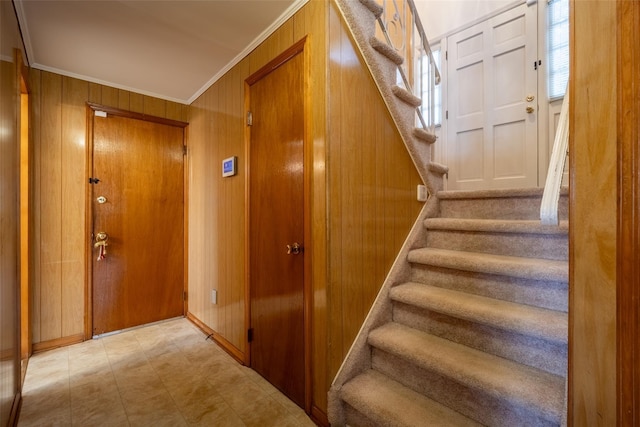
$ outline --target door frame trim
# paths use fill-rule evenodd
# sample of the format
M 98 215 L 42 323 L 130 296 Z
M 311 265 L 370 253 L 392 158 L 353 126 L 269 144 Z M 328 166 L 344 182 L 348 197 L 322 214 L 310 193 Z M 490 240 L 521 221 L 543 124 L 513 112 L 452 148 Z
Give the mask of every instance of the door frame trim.
M 90 339 L 93 335 L 93 303 L 92 261 L 93 253 L 90 235 L 94 221 L 92 198 L 92 188 L 88 183 L 93 167 L 94 135 L 94 117 L 96 111 L 103 111 L 111 115 L 178 127 L 183 129 L 183 146 L 187 147 L 188 123 L 184 122 L 121 109 L 86 101 L 86 143 L 85 182 L 85 232 L 86 236 L 85 253 L 86 266 L 85 271 L 85 307 L 84 330 L 84 339 Z M 184 262 L 183 270 L 184 280 L 184 294 L 188 292 L 188 167 L 188 156 L 184 155 L 183 160 L 183 194 Z M 184 316 L 187 312 L 187 298 L 183 302 Z
M 309 50 L 306 43 L 309 36 L 305 36 L 245 79 L 244 90 L 244 114 L 250 110 L 250 87 L 258 81 L 298 54 L 303 55 L 303 185 L 303 227 L 304 231 L 303 272 L 303 298 L 304 370 L 304 391 L 305 412 L 310 415 L 312 407 L 312 362 L 311 358 L 312 342 L 312 312 L 313 308 L 312 275 L 312 259 L 311 200 L 313 160 L 311 129 L 311 121 L 312 115 L 310 97 L 310 61 Z M 250 227 L 250 159 L 251 127 L 245 124 L 244 132 L 246 160 L 245 185 L 245 226 L 247 231 L 245 237 L 245 331 L 248 331 L 251 325 L 250 245 L 251 232 Z M 244 365 L 251 367 L 251 346 L 245 334 L 246 349 L 244 356 Z
M 640 419 L 640 342 L 638 338 L 640 333 L 640 216 L 640 96 L 638 92 L 640 85 L 640 2 L 617 2 L 617 91 L 618 105 L 617 110 L 618 192 L 617 245 L 617 311 L 616 315 L 617 365 L 617 387 L 618 391 L 617 408 L 618 425 L 625 426 L 637 425 Z

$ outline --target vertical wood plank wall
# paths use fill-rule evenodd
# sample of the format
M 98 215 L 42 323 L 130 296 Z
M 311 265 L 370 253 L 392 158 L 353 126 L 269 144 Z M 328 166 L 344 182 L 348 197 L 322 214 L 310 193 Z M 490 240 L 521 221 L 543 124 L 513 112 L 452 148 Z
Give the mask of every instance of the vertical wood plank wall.
M 355 51 L 341 20 L 328 2 L 313 0 L 188 107 L 43 71 L 31 70 L 34 153 L 34 209 L 35 213 L 33 339 L 42 348 L 65 339 L 81 339 L 84 325 L 84 235 L 85 199 L 86 140 L 85 101 L 189 122 L 189 312 L 242 353 L 246 352 L 245 309 L 245 202 L 244 80 L 295 42 L 308 35 L 310 82 L 308 92 L 311 114 L 307 130 L 312 147 L 314 168 L 311 199 L 313 311 L 312 315 L 313 405 L 326 413 L 326 392 L 422 205 L 415 201 L 415 189 L 420 180 L 366 68 Z M 221 160 L 238 155 L 238 176 L 223 180 L 220 172 Z M 218 290 L 218 305 L 210 304 L 210 289 Z
M 387 274 L 422 206 L 415 198 L 416 187 L 421 181 L 395 126 L 362 58 L 356 51 L 347 29 L 336 9 L 332 8 L 330 13 L 329 72 L 330 76 L 329 101 L 329 235 L 329 340 L 330 348 L 329 377 L 333 379 L 361 326 Z
M 86 159 L 86 101 L 171 119 L 186 121 L 188 114 L 188 106 L 162 100 L 44 71 L 32 69 L 30 75 L 34 172 L 34 239 L 33 244 L 34 264 L 33 314 L 32 318 L 33 340 L 35 349 L 42 349 L 58 343 L 82 340 L 84 331 L 85 295 L 85 239 L 88 232 L 85 228 Z
M 246 351 L 246 334 L 244 330 L 245 248 L 245 232 L 244 215 L 247 208 L 244 197 L 246 156 L 242 134 L 245 120 L 243 108 L 244 80 L 299 39 L 308 34 L 306 50 L 310 49 L 310 81 L 311 125 L 309 142 L 313 144 L 311 212 L 313 228 L 312 255 L 313 296 L 312 337 L 313 405 L 326 413 L 326 392 L 368 311 L 421 206 L 415 199 L 415 189 L 420 180 L 372 79 L 354 48 L 339 17 L 328 2 L 312 0 L 253 52 L 217 82 L 192 104 L 190 122 L 189 311 L 195 317 L 213 330 L 242 354 Z M 238 155 L 238 175 L 232 178 L 221 178 L 220 167 L 223 158 Z M 218 304 L 210 304 L 210 289 L 218 290 Z
M 17 202 L 19 181 L 18 153 L 19 149 L 17 131 L 16 67 L 14 63 L 3 59 L 0 62 L 0 127 L 0 172 L 0 209 L 1 213 L 0 230 L 0 356 L 2 363 L 0 371 L 0 425 L 6 425 L 9 419 L 13 402 L 18 389 L 16 372 L 19 360 L 17 335 L 19 330 L 18 321 L 17 299 L 19 282 L 18 269 L 19 256 L 18 251 L 18 234 L 19 214 Z
M 0 426 L 10 425 L 14 420 L 19 401 L 20 379 L 19 326 L 18 308 L 19 276 L 19 152 L 20 147 L 19 116 L 19 92 L 18 67 L 15 61 L 14 49 L 21 49 L 19 30 L 11 2 L 4 1 L 0 3 L 0 226 Z
M 571 426 L 593 425 L 616 426 L 616 279 L 617 159 L 616 38 L 616 1 L 571 1 L 571 85 L 570 92 L 572 97 L 570 117 L 570 195 L 571 199 L 570 220 L 570 350 L 569 357 L 571 406 L 569 410 Z
M 312 315 L 313 403 L 326 412 L 327 373 L 326 366 L 326 215 L 325 137 L 326 131 L 326 18 L 328 2 L 312 0 L 301 9 L 249 55 L 220 79 L 191 105 L 189 140 L 190 187 L 189 222 L 189 312 L 242 354 L 246 352 L 245 310 L 246 262 L 246 229 L 245 218 L 247 207 L 245 197 L 247 155 L 245 145 L 244 80 L 303 37 L 308 36 L 305 48 L 310 62 L 306 103 L 311 104 L 306 133 L 313 157 L 311 206 L 312 246 L 308 248 L 312 258 L 313 311 Z M 228 156 L 238 156 L 238 174 L 230 178 L 221 178 L 221 161 Z M 215 305 L 210 302 L 211 289 L 217 290 L 218 301 Z

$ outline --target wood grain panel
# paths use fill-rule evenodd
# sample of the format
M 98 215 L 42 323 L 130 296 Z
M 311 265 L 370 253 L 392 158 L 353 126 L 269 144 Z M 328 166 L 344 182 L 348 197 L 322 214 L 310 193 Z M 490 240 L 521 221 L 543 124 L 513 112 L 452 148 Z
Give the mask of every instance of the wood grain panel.
M 391 265 L 419 212 L 422 205 L 414 200 L 415 189 L 420 180 L 403 143 L 370 75 L 338 15 L 332 7 L 330 14 L 329 57 L 332 61 L 329 65 L 329 185 L 328 192 L 329 214 L 329 260 L 330 284 L 328 308 L 330 353 L 329 358 L 329 378 L 335 374 L 358 331 Z
M 33 165 L 32 210 L 33 233 L 31 241 L 32 255 L 33 258 L 31 275 L 32 279 L 31 299 L 32 305 L 31 325 L 32 335 L 32 342 L 41 342 L 40 325 L 39 319 L 41 311 L 41 288 L 39 279 L 41 274 L 41 253 L 40 249 L 41 235 L 41 217 L 36 213 L 41 212 L 41 198 L 37 196 L 41 193 L 41 165 L 40 146 L 41 136 L 40 126 L 35 126 L 34 123 L 40 123 L 41 117 L 41 71 L 33 69 L 30 72 L 30 104 L 31 134 L 33 150 L 32 153 Z
M 190 311 L 193 316 L 216 332 L 215 338 L 227 345 L 232 344 L 242 355 L 246 351 L 245 308 L 245 231 L 244 217 L 247 206 L 244 199 L 247 157 L 244 145 L 244 80 L 298 40 L 307 35 L 312 42 L 306 42 L 313 53 L 310 57 L 311 106 L 308 140 L 313 142 L 311 153 L 314 167 L 312 191 L 313 255 L 312 267 L 314 295 L 313 326 L 314 330 L 313 389 L 313 404 L 321 408 L 318 412 L 326 411 L 326 397 L 328 378 L 326 367 L 326 287 L 326 206 L 325 177 L 326 89 L 325 85 L 326 65 L 326 23 L 327 3 L 313 0 L 307 4 L 270 37 L 198 98 L 191 106 L 190 127 L 190 239 L 189 243 L 190 263 Z M 238 173 L 237 177 L 222 179 L 220 172 L 221 160 L 232 155 L 238 156 Z M 211 288 L 218 290 L 218 305 L 209 302 Z M 207 159 L 196 159 L 196 155 L 204 155 Z
M 162 117 L 174 120 L 182 120 L 188 113 L 189 107 L 101 85 L 37 70 L 31 70 L 32 110 L 32 128 L 34 147 L 34 197 L 33 201 L 34 221 L 33 255 L 34 259 L 33 316 L 33 341 L 42 349 L 46 349 L 47 345 L 75 337 L 84 330 L 85 282 L 86 260 L 84 256 L 84 215 L 85 209 L 86 121 L 85 114 L 86 102 L 102 103 L 116 108 L 128 97 L 129 103 L 143 112 L 142 105 L 160 105 L 164 112 Z
M 17 79 L 18 74 L 16 63 L 4 56 L 0 61 L 0 135 L 0 210 L 2 218 L 0 222 L 0 356 L 2 363 L 0 371 L 0 424 L 9 426 L 13 421 L 12 409 L 15 402 L 19 402 L 19 368 L 20 364 L 18 311 L 19 267 L 19 164 L 19 131 L 17 126 L 19 114 L 19 83 Z M 8 12 L 5 4 L 0 4 L 0 19 Z M 9 53 L 14 54 L 13 49 L 9 46 Z M 4 25 L 9 16 L 1 21 Z
M 87 101 L 90 102 L 98 104 L 102 104 L 102 86 L 96 83 L 91 83 L 90 81 L 89 86 L 89 95 Z
M 62 85 L 62 76 L 43 71 L 41 75 L 42 81 L 40 156 L 41 162 L 40 186 L 42 194 L 40 218 L 41 226 L 40 244 L 41 260 L 39 281 L 41 290 L 41 311 L 39 316 L 41 335 L 40 339 L 46 341 L 61 337 L 62 321 L 62 260 L 61 256 L 62 246 L 62 117 L 61 111 Z
M 101 103 L 106 106 L 117 108 L 119 101 L 119 91 L 118 89 L 106 86 L 101 86 L 102 98 Z
M 617 100 L 616 89 L 616 2 L 592 2 L 572 1 L 570 20 L 571 71 L 570 152 L 570 290 L 569 313 L 570 318 L 569 389 L 570 396 L 569 419 L 570 425 L 616 425 L 616 279 L 616 219 L 617 215 L 616 148 Z
M 635 426 L 640 424 L 640 226 L 640 2 L 617 2 L 617 40 L 618 72 L 617 77 L 618 115 L 617 119 L 618 147 L 618 232 L 617 295 L 617 352 L 618 426 Z
M 62 77 L 62 138 L 61 157 L 62 165 L 76 165 L 72 168 L 62 166 L 62 197 L 61 250 L 62 267 L 61 276 L 62 280 L 61 309 L 61 336 L 64 337 L 84 333 L 84 290 L 85 276 L 84 253 L 86 231 L 85 226 L 85 189 L 86 157 L 85 130 L 86 112 L 84 104 L 88 97 L 88 83 L 77 79 Z
M 310 196 L 311 232 L 310 242 L 311 254 L 311 266 L 312 306 L 310 311 L 312 335 L 311 348 L 311 394 L 312 416 L 323 425 L 328 425 L 326 418 L 327 396 L 330 380 L 327 374 L 327 357 L 329 352 L 327 342 L 327 279 L 326 238 L 327 234 L 326 159 L 327 87 L 326 89 L 328 2 L 312 1 L 294 17 L 295 26 L 294 39 L 298 40 L 307 35 L 306 46 L 310 87 L 307 90 L 306 104 L 308 109 L 307 133 L 308 149 L 306 155 L 310 156 L 312 168 Z
M 161 117 L 166 118 L 166 105 L 167 101 L 163 100 L 157 98 L 145 97 L 143 102 L 144 108 L 144 114 L 152 116 Z
M 144 113 L 144 95 L 139 94 L 135 93 L 131 93 L 129 99 L 129 110 L 138 113 Z
M 130 92 L 121 89 L 119 90 L 118 91 L 118 104 L 117 108 L 125 110 L 130 111 Z

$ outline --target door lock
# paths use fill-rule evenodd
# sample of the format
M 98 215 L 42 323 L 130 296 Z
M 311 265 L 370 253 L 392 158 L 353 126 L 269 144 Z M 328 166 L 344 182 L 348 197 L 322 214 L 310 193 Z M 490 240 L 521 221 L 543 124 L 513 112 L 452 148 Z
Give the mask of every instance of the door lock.
M 106 246 L 108 246 L 107 242 L 109 237 L 107 233 L 103 231 L 96 233 L 94 247 L 99 249 L 98 258 L 97 256 L 97 261 L 100 261 L 106 258 Z
M 296 243 L 286 245 L 287 249 L 287 254 L 292 254 L 296 255 L 301 253 L 303 249 L 301 245 L 300 244 L 296 242 Z
M 535 98 L 533 95 L 529 95 L 526 97 L 526 101 L 528 102 L 532 102 Z

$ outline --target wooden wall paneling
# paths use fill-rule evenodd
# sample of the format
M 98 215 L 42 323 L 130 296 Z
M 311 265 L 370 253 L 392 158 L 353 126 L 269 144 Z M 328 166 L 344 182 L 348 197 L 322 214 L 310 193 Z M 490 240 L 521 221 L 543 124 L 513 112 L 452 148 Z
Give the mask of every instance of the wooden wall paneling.
M 41 204 L 41 164 L 42 160 L 41 151 L 41 128 L 35 124 L 41 121 L 41 106 L 42 102 L 41 83 L 41 74 L 40 70 L 30 69 L 30 92 L 31 135 L 33 147 L 32 157 L 33 161 L 32 169 L 33 173 L 33 186 L 32 190 L 33 198 L 32 209 L 33 233 L 31 237 L 32 261 L 32 267 L 31 275 L 32 279 L 31 300 L 31 322 L 32 342 L 41 342 L 41 336 L 39 316 L 41 311 L 41 288 L 40 284 L 41 270 L 41 216 L 36 214 L 42 211 Z
M 32 183 L 32 155 L 33 149 L 29 133 L 29 117 L 28 70 L 24 64 L 20 53 L 18 59 L 19 78 L 21 87 L 20 94 L 19 122 L 20 142 L 20 188 L 19 192 L 20 202 L 20 319 L 20 358 L 23 362 L 27 360 L 31 352 L 31 303 L 30 305 L 32 279 L 31 274 L 31 246 L 33 223 L 31 214 L 32 210 L 32 195 L 31 191 Z M 26 363 L 21 363 L 22 372 L 26 372 Z
M 119 90 L 115 88 L 103 85 L 101 85 L 102 97 L 101 103 L 105 106 L 113 107 L 117 108 L 119 103 Z
M 89 95 L 87 82 L 63 76 L 62 85 L 62 150 L 61 154 L 62 168 L 62 214 L 61 242 L 62 276 L 62 324 L 61 337 L 84 334 L 85 292 L 85 249 L 87 232 L 85 228 L 86 131 L 86 108 L 84 104 Z
M 244 244 L 245 240 L 244 197 L 236 197 L 244 193 L 244 173 L 246 169 L 244 147 L 244 124 L 243 115 L 244 95 L 244 79 L 240 74 L 239 67 L 234 67 L 227 75 L 224 100 L 226 104 L 224 145 L 221 153 L 222 159 L 234 155 L 238 156 L 238 175 L 223 180 L 224 198 L 229 201 L 227 208 L 223 213 L 227 227 L 223 241 L 235 241 L 235 244 L 227 248 L 226 255 L 226 268 L 225 282 L 231 284 L 244 283 L 245 275 L 245 257 Z M 230 286 L 233 303 L 229 306 L 231 319 L 228 325 L 231 342 L 237 345 L 241 352 L 246 352 L 246 334 L 243 322 L 239 321 L 244 317 L 245 286 Z
M 618 243 L 617 294 L 617 376 L 618 401 L 617 420 L 619 426 L 640 426 L 640 2 L 617 2 L 617 46 L 618 82 L 617 86 L 618 106 L 618 214 L 617 239 Z
M 84 235 L 76 231 L 84 229 L 86 146 L 86 128 L 85 105 L 87 101 L 117 107 L 128 98 L 132 106 L 143 105 L 147 97 L 121 90 L 37 70 L 31 70 L 32 136 L 34 146 L 33 221 L 33 274 L 34 279 L 32 320 L 34 348 L 41 349 L 82 340 L 85 293 L 84 284 L 85 280 Z M 161 116 L 176 120 L 187 117 L 189 107 L 162 100 L 151 99 L 146 103 L 163 112 Z
M 119 89 L 118 92 L 118 103 L 117 108 L 128 111 L 130 111 L 130 92 L 125 90 Z
M 327 163 L 328 177 L 327 199 L 329 213 L 328 230 L 328 298 L 328 344 L 329 348 L 328 365 L 329 385 L 331 383 L 341 364 L 346 350 L 343 347 L 343 337 L 344 333 L 342 312 L 343 302 L 343 289 L 341 285 L 342 259 L 341 247 L 333 242 L 341 241 L 342 237 L 340 225 L 342 216 L 342 199 L 328 195 L 339 194 L 341 175 L 343 168 L 340 146 L 340 101 L 340 70 L 343 63 L 341 43 L 342 36 L 341 21 L 334 7 L 329 7 L 329 43 L 328 48 L 330 61 L 328 65 L 328 77 L 329 127 L 327 131 L 328 143 Z
M 355 107 L 362 99 L 366 99 L 365 93 L 368 81 L 358 57 L 344 31 L 341 46 L 342 58 L 345 67 L 341 70 L 340 83 L 341 109 L 340 126 L 342 169 L 339 193 L 330 195 L 331 198 L 340 197 L 342 201 L 341 241 L 332 241 L 332 243 L 341 245 L 344 266 L 340 284 L 343 288 L 343 318 L 345 329 L 343 347 L 347 351 L 354 340 L 363 318 L 362 314 L 365 309 L 363 298 L 365 283 L 362 284 L 364 263 L 363 254 L 363 188 L 362 175 L 363 171 L 362 152 L 370 149 L 371 140 L 366 140 L 366 132 L 364 132 L 364 116 L 367 112 Z M 350 104 L 349 99 L 353 99 L 354 104 Z
M 160 117 L 166 118 L 166 101 L 154 97 L 144 96 L 144 114 Z
M 206 116 L 204 145 L 206 178 L 204 215 L 205 215 L 206 226 L 204 230 L 206 238 L 205 242 L 206 246 L 206 263 L 208 267 L 206 271 L 204 287 L 205 303 L 210 310 L 209 315 L 210 326 L 216 331 L 220 331 L 221 318 L 225 312 L 222 302 L 226 296 L 222 294 L 226 291 L 219 279 L 219 263 L 221 248 L 219 236 L 217 232 L 219 217 L 219 185 L 217 165 L 221 164 L 219 160 L 219 136 L 214 118 L 219 117 L 219 89 L 217 85 L 205 94 L 205 104 Z M 207 292 L 215 288 L 218 292 L 216 305 L 211 305 L 206 297 Z
M 217 252 L 217 284 L 220 288 L 219 299 L 219 303 L 222 302 L 219 320 L 220 324 L 220 333 L 228 340 L 233 343 L 233 338 L 230 333 L 230 326 L 233 321 L 231 307 L 233 303 L 233 293 L 232 284 L 227 283 L 227 265 L 226 261 L 227 247 L 221 247 Z M 220 167 L 222 158 L 225 148 L 225 143 L 227 122 L 226 117 L 227 113 L 226 96 L 226 87 L 228 78 L 225 74 L 217 83 L 218 92 L 216 121 L 213 123 L 217 144 L 216 157 L 212 164 L 214 170 Z M 217 213 L 218 225 L 216 229 L 217 239 L 218 244 L 224 243 L 224 231 L 228 225 L 225 223 L 226 217 L 224 208 L 229 202 L 226 197 L 225 184 L 221 177 L 221 173 L 217 173 L 214 177 L 217 187 L 218 204 Z M 235 321 L 240 321 L 240 319 L 235 319 Z M 238 346 L 238 342 L 233 344 Z
M 206 120 L 204 131 L 203 152 L 206 158 L 203 173 L 206 177 L 207 184 L 204 190 L 204 213 L 205 226 L 203 230 L 205 234 L 205 248 L 207 268 L 203 285 L 203 290 L 205 297 L 205 304 L 209 309 L 208 315 L 210 327 L 219 333 L 222 331 L 221 324 L 225 312 L 224 303 L 227 297 L 225 293 L 227 289 L 222 286 L 219 269 L 220 259 L 220 239 L 217 231 L 220 223 L 219 214 L 220 187 L 217 173 L 221 170 L 216 167 L 218 165 L 219 138 L 217 122 L 220 116 L 219 107 L 219 86 L 216 84 L 205 93 L 203 100 Z M 212 289 L 217 289 L 217 304 L 211 305 L 205 295 Z
M 0 356 L 2 363 L 0 374 L 0 423 L 6 425 L 13 424 L 20 397 L 19 391 L 20 363 L 18 310 L 19 268 L 19 148 L 19 132 L 17 127 L 19 114 L 19 89 L 17 68 L 15 61 L 2 57 L 0 61 L 0 132 L 0 209 L 2 216 L 0 223 Z M 4 3 L 0 7 L 0 19 L 7 12 Z M 12 56 L 15 51 L 9 47 L 8 51 Z M 3 25 L 7 21 L 3 19 Z
M 174 120 L 178 120 L 186 122 L 188 121 L 188 113 L 189 107 L 186 105 L 174 102 L 166 102 L 166 114 L 167 118 L 173 118 Z
M 315 418 L 326 417 L 327 399 L 327 391 L 329 387 L 329 379 L 327 373 L 328 347 L 327 336 L 327 253 L 326 238 L 327 210 L 326 193 L 327 189 L 326 162 L 327 100 L 327 83 L 326 79 L 327 57 L 328 2 L 311 1 L 307 7 L 301 10 L 305 11 L 303 30 L 295 30 L 294 39 L 300 39 L 303 35 L 300 31 L 308 33 L 307 46 L 310 72 L 308 102 L 311 110 L 310 117 L 310 134 L 309 143 L 312 147 L 312 162 L 313 170 L 311 194 L 312 250 L 312 259 L 311 263 L 313 307 L 311 323 L 313 338 L 311 353 L 313 357 L 312 364 L 312 414 Z
M 616 2 L 586 2 L 573 0 L 570 4 L 570 49 L 571 71 L 570 91 L 572 98 L 570 113 L 570 260 L 569 328 L 570 332 L 569 367 L 569 425 L 616 425 L 616 264 L 617 173 L 616 162 L 617 87 L 616 58 Z
M 41 270 L 39 279 L 41 288 L 41 308 L 40 319 L 41 341 L 48 341 L 61 337 L 62 307 L 62 265 L 61 261 L 62 241 L 63 237 L 61 232 L 62 216 L 62 147 L 61 110 L 62 80 L 61 76 L 47 72 L 42 72 L 41 139 L 41 194 Z
M 329 232 L 331 284 L 329 307 L 331 344 L 341 336 L 340 353 L 331 353 L 329 369 L 335 373 L 359 330 L 401 246 L 418 215 L 421 205 L 414 200 L 415 186 L 421 181 L 370 74 L 340 18 L 332 9 L 330 16 L 329 56 L 332 62 L 329 66 L 330 114 L 329 172 L 330 176 L 329 199 L 331 218 L 335 216 L 341 220 L 330 221 Z M 333 316 L 341 316 L 341 325 Z
M 189 280 L 188 287 L 188 312 L 209 325 L 209 319 L 203 315 L 204 309 L 204 271 L 207 265 L 204 259 L 205 253 L 204 247 L 205 237 L 203 207 L 206 199 L 203 189 L 204 180 L 202 176 L 194 180 L 194 171 L 201 171 L 206 169 L 201 164 L 207 160 L 204 155 L 203 132 L 206 121 L 204 117 L 204 110 L 197 101 L 191 109 L 189 120 L 188 160 L 189 194 L 189 205 L 188 213 L 189 221 L 188 240 L 189 262 L 187 266 Z
M 230 156 L 238 156 L 237 162 L 238 174 L 233 177 L 226 179 L 230 200 L 233 195 L 244 195 L 247 163 L 247 156 L 245 150 L 244 132 L 245 128 L 244 95 L 244 81 L 249 71 L 247 62 L 242 62 L 230 72 L 230 84 L 228 88 L 231 92 L 227 94 L 227 98 L 230 102 L 228 115 L 230 122 L 227 129 L 229 146 L 226 152 L 222 154 L 224 159 Z M 229 272 L 228 283 L 243 284 L 246 276 L 246 256 L 244 244 L 246 237 L 245 212 L 247 208 L 245 197 L 237 197 L 231 205 L 228 214 L 229 231 L 235 234 L 228 236 L 228 241 L 238 242 L 231 248 L 230 259 L 233 268 Z M 243 319 L 245 311 L 245 287 L 235 285 L 233 312 L 234 319 Z M 241 343 L 239 348 L 243 353 L 246 349 L 246 332 L 244 322 L 233 321 L 234 328 L 233 332 L 234 340 Z
M 89 85 L 89 93 L 87 101 L 92 103 L 101 104 L 102 104 L 102 88 L 100 84 L 90 82 Z
M 250 69 L 249 76 L 259 70 L 270 61 L 292 45 L 297 40 L 293 40 L 293 20 L 289 18 L 278 30 L 272 34 L 252 52 L 249 58 L 250 60 Z
M 144 100 L 145 96 L 141 94 L 135 93 L 131 93 L 129 99 L 129 105 L 130 111 L 136 112 L 139 113 L 144 113 Z

